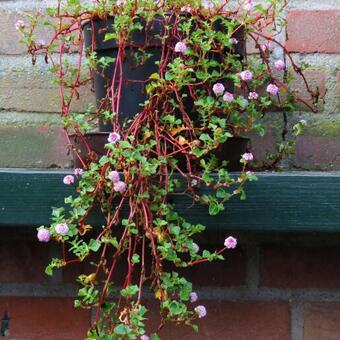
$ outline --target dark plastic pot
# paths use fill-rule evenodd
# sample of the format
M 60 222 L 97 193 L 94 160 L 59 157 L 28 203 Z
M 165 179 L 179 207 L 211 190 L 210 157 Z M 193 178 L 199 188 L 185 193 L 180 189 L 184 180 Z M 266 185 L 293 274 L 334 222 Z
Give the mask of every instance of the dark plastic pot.
M 123 70 L 124 80 L 121 93 L 119 119 L 121 123 L 126 119 L 132 118 L 135 114 L 141 111 L 141 105 L 146 100 L 145 87 L 145 82 L 149 79 L 150 75 L 158 71 L 158 68 L 155 62 L 161 59 L 161 46 L 160 41 L 155 39 L 155 35 L 162 34 L 162 30 L 163 26 L 161 21 L 154 21 L 148 29 L 148 35 L 143 31 L 137 31 L 133 33 L 131 42 L 125 53 L 125 59 L 123 63 Z M 109 57 L 116 58 L 118 53 L 118 46 L 114 40 L 104 41 L 105 35 L 112 32 L 112 26 L 115 19 L 111 17 L 106 20 L 95 20 L 86 22 L 83 26 L 85 45 L 87 49 L 93 49 L 97 54 L 98 58 L 105 57 Z M 96 70 L 93 75 L 97 106 L 100 106 L 107 95 L 108 88 L 110 87 L 114 71 L 114 65 L 112 64 L 104 70 Z M 143 48 L 145 52 L 152 55 L 144 64 L 138 66 L 132 57 L 139 47 Z M 100 122 L 100 131 L 112 131 L 112 125 Z M 105 106 L 110 108 L 109 103 Z

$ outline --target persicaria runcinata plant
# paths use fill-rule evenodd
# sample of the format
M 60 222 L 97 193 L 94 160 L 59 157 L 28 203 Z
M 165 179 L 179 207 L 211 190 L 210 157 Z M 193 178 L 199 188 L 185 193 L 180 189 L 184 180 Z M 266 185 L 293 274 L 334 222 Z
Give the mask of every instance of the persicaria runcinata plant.
M 38 239 L 43 242 L 55 241 L 61 244 L 61 256 L 52 260 L 45 273 L 52 275 L 54 269 L 89 261 L 89 269 L 78 277 L 79 289 L 75 307 L 96 309 L 94 321 L 87 335 L 87 339 L 159 339 L 158 331 L 168 322 L 187 325 L 198 331 L 195 321 L 210 315 L 192 285 L 177 269 L 223 259 L 226 250 L 236 248 L 237 240 L 229 235 L 220 240 L 221 247 L 215 251 L 201 249 L 196 237 L 207 228 L 177 213 L 174 197 L 186 194 L 194 204 L 207 206 L 207 213 L 215 215 L 223 211 L 228 201 L 235 196 L 245 199 L 245 183 L 256 179 L 253 169 L 254 156 L 247 147 L 233 153 L 230 141 L 237 142 L 252 132 L 265 133 L 261 120 L 266 114 L 284 116 L 283 140 L 278 147 L 278 154 L 267 163 L 270 168 L 277 168 L 282 158 L 292 150 L 293 141 L 288 139 L 287 112 L 292 111 L 297 101 L 310 105 L 290 90 L 289 81 L 294 73 L 302 80 L 315 103 L 317 96 L 308 85 L 302 71 L 277 38 L 284 26 L 284 21 L 280 16 L 286 5 L 285 0 L 267 0 L 255 5 L 252 0 L 233 1 L 185 0 L 160 1 L 114 0 L 83 1 L 77 0 L 58 0 L 55 7 L 39 11 L 24 21 L 18 21 L 16 28 L 21 32 L 34 64 L 41 59 L 48 63 L 55 83 L 60 87 L 61 115 L 70 149 L 78 164 L 73 173 L 64 177 L 62 185 L 73 185 L 75 194 L 65 198 L 66 207 L 52 210 L 52 225 L 38 228 Z M 101 97 L 83 113 L 72 112 L 72 102 L 78 100 L 83 86 L 91 86 L 92 79 L 103 84 Z M 159 303 L 161 319 L 159 327 L 146 333 L 148 314 L 145 293 L 150 293 Z M 97 152 L 87 137 L 99 127 L 104 137 L 103 151 Z M 101 227 L 91 225 L 91 216 L 96 211 L 100 215 Z M 291 137 L 300 134 L 304 121 L 293 126 Z M 271 49 L 280 49 L 282 59 L 273 61 Z M 50 32 L 49 38 L 39 36 L 41 25 Z M 143 68 L 144 79 L 132 79 Z M 131 95 L 127 94 L 130 87 L 142 89 Z M 123 274 L 116 271 L 122 262 L 124 266 Z M 252 53 L 248 53 L 247 44 L 251 44 Z M 137 97 L 143 100 L 134 104 Z

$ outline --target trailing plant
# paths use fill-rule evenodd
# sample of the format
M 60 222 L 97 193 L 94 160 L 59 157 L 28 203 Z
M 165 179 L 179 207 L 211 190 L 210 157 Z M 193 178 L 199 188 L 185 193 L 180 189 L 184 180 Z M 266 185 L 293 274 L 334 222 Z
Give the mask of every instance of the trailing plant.
M 241 172 L 230 174 L 227 160 L 221 159 L 215 151 L 230 139 L 255 131 L 263 136 L 264 128 L 260 121 L 266 113 L 284 115 L 283 140 L 278 147 L 278 155 L 270 160 L 269 166 L 276 168 L 285 154 L 291 151 L 292 141 L 287 139 L 288 125 L 286 119 L 287 112 L 294 110 L 294 103 L 301 100 L 287 85 L 295 72 L 301 77 L 315 103 L 318 95 L 308 85 L 302 71 L 277 37 L 284 28 L 284 21 L 280 16 L 286 5 L 286 0 L 267 0 L 255 5 L 251 0 L 237 2 L 225 0 L 214 1 L 204 0 L 99 0 L 95 1 L 57 0 L 55 6 L 28 17 L 29 23 L 20 20 L 17 24 L 34 62 L 41 57 L 49 64 L 54 81 L 60 88 L 61 112 L 70 149 L 78 158 L 83 166 L 64 178 L 65 185 L 75 185 L 75 194 L 64 199 L 67 207 L 53 209 L 51 226 L 38 228 L 39 241 L 56 240 L 61 246 L 61 256 L 52 260 L 45 273 L 52 275 L 55 269 L 88 261 L 91 269 L 77 277 L 80 288 L 74 306 L 95 310 L 95 319 L 86 339 L 149 339 L 145 328 L 149 313 L 146 304 L 145 293 L 151 293 L 159 302 L 161 322 L 150 338 L 159 339 L 158 331 L 168 322 L 187 325 L 198 331 L 195 321 L 206 316 L 207 312 L 204 306 L 197 303 L 198 296 L 190 282 L 178 272 L 177 268 L 184 268 L 215 260 L 223 260 L 225 251 L 236 246 L 237 240 L 229 235 L 216 251 L 201 250 L 195 238 L 207 228 L 201 224 L 193 224 L 178 213 L 172 199 L 180 194 L 189 197 L 193 203 L 207 206 L 210 215 L 216 215 L 225 209 L 225 204 L 235 196 L 245 199 L 245 183 L 257 179 L 251 168 L 253 155 L 247 151 L 240 158 Z M 124 83 L 123 62 L 132 57 L 134 68 L 151 58 L 150 51 L 143 46 L 134 45 L 133 36 L 137 31 L 152 36 L 161 50 L 156 72 L 145 80 L 146 99 L 134 116 L 121 120 L 121 93 Z M 84 113 L 74 113 L 70 104 L 79 98 L 82 87 L 91 85 L 91 75 L 112 66 L 114 71 L 105 99 L 94 109 L 93 105 Z M 85 48 L 83 35 L 84 23 L 114 18 L 105 36 L 105 41 L 114 41 L 119 49 L 115 57 L 100 57 L 93 46 Z M 85 136 L 97 126 L 98 118 L 112 125 L 105 148 L 105 155 L 99 157 L 87 143 Z M 70 134 L 76 134 L 87 146 L 87 154 L 85 159 L 72 144 Z M 51 33 L 49 41 L 41 41 L 37 33 L 42 26 Z M 272 48 L 280 48 L 283 58 L 273 63 L 270 53 Z M 91 214 L 100 212 L 101 228 L 91 225 Z M 292 136 L 299 134 L 304 122 L 294 125 Z M 253 45 L 251 53 L 247 53 L 246 40 Z M 123 273 L 117 269 L 121 263 L 125 264 Z M 162 28 L 155 33 L 155 24 Z

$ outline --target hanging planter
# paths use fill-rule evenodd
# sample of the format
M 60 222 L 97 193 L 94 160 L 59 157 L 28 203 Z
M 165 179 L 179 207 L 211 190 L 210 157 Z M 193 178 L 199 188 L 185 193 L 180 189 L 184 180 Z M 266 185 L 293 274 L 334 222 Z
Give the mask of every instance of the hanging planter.
M 21 21 L 17 24 L 34 62 L 40 54 L 52 65 L 51 70 L 60 89 L 62 116 L 71 150 L 79 161 L 73 175 L 66 175 L 60 185 L 75 185 L 75 194 L 64 199 L 68 208 L 62 207 L 53 209 L 51 226 L 39 226 L 37 237 L 42 242 L 53 240 L 62 245 L 61 257 L 53 259 L 45 271 L 50 276 L 55 269 L 90 260 L 92 269 L 78 277 L 79 290 L 74 306 L 97 311 L 86 339 L 159 340 L 159 331 L 167 322 L 189 326 L 198 331 L 196 320 L 205 317 L 207 313 L 191 283 L 176 270 L 223 259 L 223 252 L 236 247 L 238 241 L 230 235 L 220 242 L 221 247 L 213 251 L 200 249 L 198 236 L 206 227 L 183 216 L 171 199 L 172 195 L 186 195 L 189 203 L 207 206 L 207 214 L 215 216 L 224 210 L 230 199 L 237 196 L 244 200 L 246 183 L 257 178 L 251 170 L 253 155 L 247 149 L 249 140 L 241 137 L 250 132 L 263 132 L 261 118 L 275 103 L 276 97 L 283 112 L 292 108 L 294 93 L 290 94 L 285 71 L 285 61 L 272 65 L 269 49 L 260 44 L 259 37 L 280 46 L 284 55 L 291 61 L 293 70 L 301 72 L 291 56 L 274 37 L 265 33 L 268 25 L 275 24 L 284 8 L 279 0 L 267 8 L 248 0 L 234 8 L 234 3 L 206 0 L 174 1 L 97 0 L 92 3 L 75 0 L 57 1 L 55 7 L 48 10 L 49 22 L 38 12 L 30 18 L 30 28 Z M 89 112 L 77 114 L 72 112 L 71 104 L 81 93 L 80 88 L 93 80 L 82 72 L 84 65 L 89 66 L 96 90 L 97 108 L 95 115 Z M 144 295 L 146 286 L 159 304 L 161 322 L 150 336 L 146 335 L 147 310 Z M 36 42 L 35 30 L 40 24 L 54 27 L 49 43 Z M 292 149 L 293 142 L 285 139 L 279 146 L 273 165 Z M 246 54 L 244 40 L 245 35 L 252 38 L 259 53 L 251 56 Z M 96 229 L 89 218 L 95 209 L 100 215 L 102 227 Z M 121 274 L 116 271 L 118 262 L 126 264 L 123 282 L 119 285 Z M 302 121 L 293 127 L 292 136 L 299 135 L 303 126 Z M 98 119 L 100 132 L 93 133 L 93 122 Z M 81 51 L 70 58 L 67 52 L 77 47 Z M 240 170 L 238 174 L 230 175 L 229 170 Z M 265 87 L 265 93 L 259 93 L 259 87 Z M 144 261 L 149 255 L 151 263 Z
M 117 77 L 114 85 L 117 87 L 119 80 L 123 78 L 119 96 L 120 101 L 118 116 L 119 123 L 123 123 L 132 118 L 141 111 L 145 101 L 147 100 L 146 85 L 159 71 L 159 62 L 163 53 L 169 53 L 169 46 L 174 49 L 175 43 L 173 38 L 164 39 L 165 30 L 172 31 L 174 24 L 170 14 L 170 19 L 166 24 L 164 18 L 160 17 L 147 24 L 142 20 L 136 20 L 142 30 L 134 31 L 124 47 L 123 54 L 122 71 L 123 77 Z M 97 18 L 84 22 L 82 26 L 87 54 L 95 53 L 97 60 L 104 58 L 114 60 L 108 65 L 98 65 L 92 71 L 95 94 L 98 110 L 111 110 L 112 102 L 112 79 L 115 78 L 116 61 L 119 51 L 119 45 L 116 40 L 107 38 L 114 34 L 114 16 L 106 19 Z M 213 152 L 220 160 L 228 162 L 228 171 L 241 171 L 242 165 L 239 161 L 241 157 L 249 148 L 249 139 L 238 136 L 229 138 Z M 86 159 L 84 152 L 87 148 L 87 144 L 96 146 L 92 149 L 93 153 L 91 159 L 94 160 L 105 154 L 104 146 L 107 141 L 105 137 L 105 131 L 108 135 L 113 129 L 112 123 L 99 119 L 99 133 L 90 133 L 81 138 L 72 138 L 77 152 L 81 152 L 81 156 Z M 232 35 L 232 39 L 237 43 L 230 48 L 225 48 L 225 53 L 237 55 L 241 61 L 245 51 L 244 37 L 245 33 L 243 26 L 238 26 Z M 199 127 L 199 117 L 195 111 L 193 99 L 189 98 L 185 103 L 185 109 L 193 124 Z M 222 80 L 230 94 L 234 93 L 234 85 L 228 78 Z M 219 53 L 210 52 L 210 58 L 218 63 L 222 59 Z M 220 21 L 216 21 L 214 26 L 217 31 L 226 32 L 226 28 L 222 25 Z M 144 62 L 136 61 L 136 55 L 141 52 L 148 57 Z M 180 168 L 186 172 L 185 161 L 179 156 Z M 182 14 L 181 18 L 183 22 L 190 20 L 191 16 Z M 75 166 L 80 166 L 79 157 L 74 153 Z M 119 95 L 114 94 L 116 101 Z

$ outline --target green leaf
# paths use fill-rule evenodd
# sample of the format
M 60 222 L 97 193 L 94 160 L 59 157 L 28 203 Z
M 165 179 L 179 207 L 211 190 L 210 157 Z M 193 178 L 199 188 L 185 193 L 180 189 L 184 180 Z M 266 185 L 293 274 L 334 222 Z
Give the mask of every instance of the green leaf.
M 89 247 L 92 251 L 96 252 L 100 249 L 101 243 L 99 241 L 92 239 L 91 239 L 89 243 Z
M 131 259 L 132 264 L 136 264 L 140 262 L 140 256 L 138 254 L 134 254 Z
M 120 324 L 114 329 L 114 333 L 118 335 L 126 335 L 130 333 L 130 329 L 125 325 L 124 324 Z
M 121 290 L 121 295 L 124 297 L 130 297 L 134 295 L 139 291 L 139 287 L 136 285 L 131 285 L 129 286 L 128 286 L 124 289 Z

